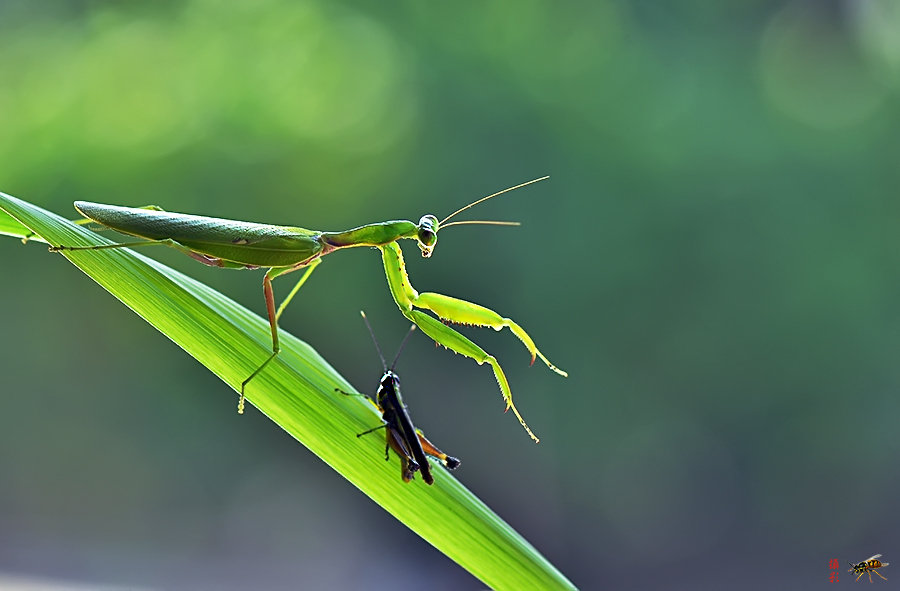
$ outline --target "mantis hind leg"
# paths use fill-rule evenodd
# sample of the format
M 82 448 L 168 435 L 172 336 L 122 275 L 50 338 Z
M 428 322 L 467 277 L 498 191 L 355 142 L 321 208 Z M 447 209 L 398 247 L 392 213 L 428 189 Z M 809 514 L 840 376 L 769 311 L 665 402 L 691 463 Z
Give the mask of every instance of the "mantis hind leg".
M 76 220 L 71 220 L 71 223 L 78 225 L 86 225 L 92 223 L 96 223 L 95 221 L 87 218 L 83 218 Z M 26 245 L 28 241 L 33 237 L 38 235 L 34 231 L 30 231 L 22 237 L 21 242 Z
M 243 414 L 245 405 L 245 394 L 246 386 L 281 352 L 278 337 L 278 319 L 286 307 L 309 277 L 314 269 L 322 262 L 317 258 L 307 265 L 305 272 L 276 311 L 275 305 L 272 279 L 303 267 L 270 268 L 266 273 L 263 282 L 265 299 L 272 340 L 272 353 L 252 374 L 241 383 L 237 410 L 238 414 Z
M 179 251 L 197 261 L 205 265 L 223 268 L 249 268 L 244 265 L 223 259 L 208 256 L 190 249 L 171 238 L 163 239 L 144 239 L 126 242 L 87 246 L 70 246 L 62 245 L 49 247 L 49 252 L 95 250 L 101 250 L 123 248 L 130 248 L 139 246 L 160 245 L 166 246 Z
M 96 250 L 102 250 L 122 248 L 130 248 L 139 246 L 160 245 L 171 247 L 184 253 L 194 258 L 195 253 L 188 248 L 170 238 L 156 240 L 152 239 L 145 239 L 133 241 L 100 245 L 84 246 L 70 246 L 62 245 L 49 247 L 49 252 L 73 251 Z
M 97 222 L 89 218 L 82 218 L 75 220 L 69 220 L 76 225 L 86 225 L 94 223 L 102 230 L 106 230 L 110 229 Z M 144 209 L 156 211 L 165 211 L 164 209 L 156 205 L 146 205 L 136 208 L 139 209 Z M 34 236 L 36 236 L 36 233 L 32 231 L 21 238 L 22 243 L 25 244 Z

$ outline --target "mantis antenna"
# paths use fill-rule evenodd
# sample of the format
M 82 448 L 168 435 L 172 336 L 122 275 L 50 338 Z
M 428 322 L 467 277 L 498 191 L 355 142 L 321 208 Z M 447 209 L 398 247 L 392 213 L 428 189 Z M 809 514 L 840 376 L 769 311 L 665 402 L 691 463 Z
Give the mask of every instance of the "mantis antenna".
M 521 222 L 509 221 L 483 220 L 466 220 L 464 221 L 459 221 L 451 222 L 445 225 L 439 225 L 440 229 L 456 225 L 471 225 L 475 224 L 480 225 L 515 226 L 520 226 Z
M 472 207 L 492 198 L 543 180 L 549 179 L 549 175 L 541 177 L 505 189 L 477 200 L 455 211 L 440 221 L 438 227 L 441 228 L 454 225 L 471 224 L 504 225 L 510 226 L 515 225 L 521 225 L 517 222 L 491 221 L 486 221 L 478 220 L 453 222 L 445 225 L 445 222 L 460 213 Z

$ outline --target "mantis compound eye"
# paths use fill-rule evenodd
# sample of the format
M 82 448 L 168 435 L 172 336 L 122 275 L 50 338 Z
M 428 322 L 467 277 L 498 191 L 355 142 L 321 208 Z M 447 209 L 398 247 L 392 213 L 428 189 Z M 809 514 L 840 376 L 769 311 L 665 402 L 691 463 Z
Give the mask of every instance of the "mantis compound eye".
M 420 220 L 418 226 L 417 238 L 420 250 L 422 251 L 422 256 L 426 258 L 430 257 L 433 249 L 437 241 L 437 232 L 438 220 L 432 215 L 425 215 Z

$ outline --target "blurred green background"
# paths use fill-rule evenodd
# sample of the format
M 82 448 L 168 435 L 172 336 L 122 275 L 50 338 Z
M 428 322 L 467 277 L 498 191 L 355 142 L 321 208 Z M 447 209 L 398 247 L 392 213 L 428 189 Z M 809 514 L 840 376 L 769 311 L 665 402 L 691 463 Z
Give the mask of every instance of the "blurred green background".
M 543 442 L 535 447 L 504 407 L 490 372 L 415 335 L 397 366 L 414 418 L 434 442 L 464 461 L 456 475 L 583 589 L 818 588 L 829 581 L 828 560 L 857 561 L 876 553 L 900 563 L 900 437 L 900 257 L 896 243 L 900 226 L 900 6 L 894 0 L 556 3 L 543 0 L 463 4 L 190 0 L 186 2 L 0 2 L 0 190 L 73 218 L 76 198 L 328 230 L 431 213 L 440 216 L 493 191 L 549 173 L 551 180 L 502 197 L 471 212 L 473 218 L 520 220 L 522 228 L 448 228 L 430 261 L 404 243 L 413 286 L 481 302 L 520 322 L 551 360 L 571 373 L 568 381 L 535 364 L 509 332 L 466 331 L 504 364 L 520 409 Z M 134 588 L 477 589 L 479 582 L 404 528 L 256 411 L 237 417 L 232 391 L 66 262 L 39 245 L 0 239 L 3 400 L 0 416 L 0 587 L 20 578 Z M 382 369 L 357 311 L 365 308 L 385 349 L 392 352 L 408 327 L 388 293 L 377 251 L 358 249 L 329 257 L 281 320 L 282 327 L 308 341 L 360 389 L 373 392 Z M 162 248 L 152 254 L 264 314 L 260 272 L 224 272 Z

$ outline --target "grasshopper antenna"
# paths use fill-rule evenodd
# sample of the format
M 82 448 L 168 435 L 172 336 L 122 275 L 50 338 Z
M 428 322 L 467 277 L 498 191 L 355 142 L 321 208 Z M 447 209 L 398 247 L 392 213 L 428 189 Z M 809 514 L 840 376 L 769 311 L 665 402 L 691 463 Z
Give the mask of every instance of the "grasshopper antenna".
M 398 350 L 391 364 L 390 371 L 393 371 L 396 363 L 409 337 L 415 329 L 417 325 L 412 324 L 409 330 L 406 334 L 398 349 Z
M 506 226 L 521 225 L 517 222 L 493 221 L 478 220 L 453 222 L 445 225 L 445 222 L 462 212 L 489 199 L 543 180 L 549 179 L 549 175 L 547 175 L 505 189 L 477 200 L 457 210 L 449 215 L 439 222 L 438 228 L 448 227 L 453 225 L 472 224 L 497 225 L 508 225 Z
M 372 328 L 364 312 L 365 311 L 359 311 L 366 325 L 374 343 L 380 359 L 382 362 L 384 372 L 387 371 L 387 366 L 386 362 Z

